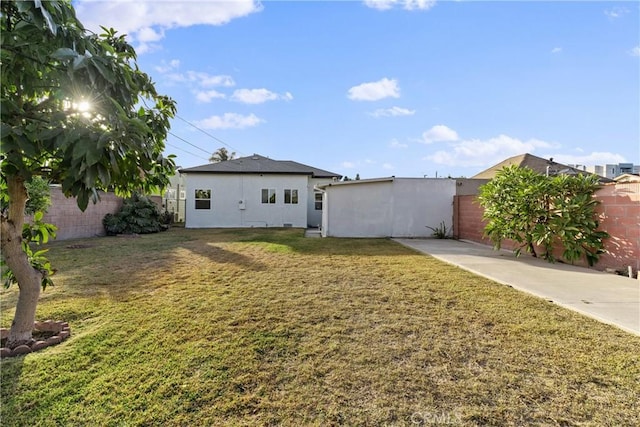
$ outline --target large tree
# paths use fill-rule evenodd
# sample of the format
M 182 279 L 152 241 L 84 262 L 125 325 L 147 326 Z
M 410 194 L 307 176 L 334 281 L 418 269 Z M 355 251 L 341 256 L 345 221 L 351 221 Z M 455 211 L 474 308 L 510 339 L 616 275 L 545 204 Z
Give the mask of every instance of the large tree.
M 217 163 L 219 162 L 231 160 L 235 158 L 236 153 L 234 152 L 229 152 L 225 147 L 221 147 L 214 152 L 209 159 L 210 164 L 211 163 Z
M 26 253 L 30 251 L 23 243 L 22 235 L 27 194 L 24 184 L 37 174 L 61 184 L 64 195 L 77 198 L 78 205 L 83 211 L 91 200 L 98 201 L 99 190 L 112 189 L 121 194 L 128 194 L 132 189 L 147 191 L 166 184 L 175 167 L 173 160 L 162 155 L 171 117 L 175 114 L 175 103 L 169 98 L 158 94 L 150 77 L 137 67 L 135 50 L 126 41 L 125 37 L 110 29 L 98 35 L 85 30 L 77 18 L 70 0 L 41 1 L 13 1 L 2 0 L 0 4 L 1 66 L 1 180 L 2 189 L 1 242 L 2 256 L 18 284 L 19 296 L 8 342 L 9 348 L 30 341 L 41 284 L 47 283 L 46 273 Z

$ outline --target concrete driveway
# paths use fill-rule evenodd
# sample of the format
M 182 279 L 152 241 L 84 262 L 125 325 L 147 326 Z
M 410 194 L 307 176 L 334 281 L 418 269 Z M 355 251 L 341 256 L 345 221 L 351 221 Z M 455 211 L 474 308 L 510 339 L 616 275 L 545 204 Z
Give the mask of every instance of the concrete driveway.
M 545 299 L 603 322 L 640 336 L 640 280 L 637 280 L 580 267 L 557 263 L 553 264 L 527 255 L 516 258 L 511 251 L 495 251 L 490 247 L 469 242 L 446 239 L 411 239 L 395 238 L 396 242 L 479 275 Z

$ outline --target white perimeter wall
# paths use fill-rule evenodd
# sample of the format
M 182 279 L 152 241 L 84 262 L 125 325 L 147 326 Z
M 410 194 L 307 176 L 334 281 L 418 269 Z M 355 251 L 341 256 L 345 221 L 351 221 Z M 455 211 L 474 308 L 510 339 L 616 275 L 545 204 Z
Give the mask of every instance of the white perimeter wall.
M 347 237 L 430 237 L 433 231 L 426 227 L 437 227 L 443 220 L 449 230 L 452 226 L 453 214 L 452 204 L 456 189 L 456 181 L 451 179 L 419 178 L 395 178 L 391 181 L 361 182 L 335 185 L 326 187 L 322 236 Z
M 306 175 L 212 174 L 185 174 L 187 195 L 186 206 L 186 218 L 185 227 L 190 228 L 234 227 L 281 227 L 288 223 L 295 227 L 306 227 L 309 192 L 309 180 Z M 211 189 L 211 210 L 195 209 L 195 189 Z M 261 190 L 264 188 L 276 189 L 276 204 L 261 204 Z M 298 189 L 298 204 L 284 204 L 284 189 Z M 240 209 L 240 200 L 244 200 L 244 209 Z

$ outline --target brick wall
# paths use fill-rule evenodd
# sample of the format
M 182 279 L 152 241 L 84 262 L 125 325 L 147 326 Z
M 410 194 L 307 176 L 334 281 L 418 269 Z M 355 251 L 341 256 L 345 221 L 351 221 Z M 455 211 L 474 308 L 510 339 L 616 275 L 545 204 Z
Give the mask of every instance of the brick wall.
M 48 211 L 44 216 L 43 221 L 49 223 L 55 224 L 58 228 L 56 240 L 63 240 L 77 238 L 92 237 L 98 235 L 104 235 L 105 231 L 101 221 L 107 213 L 116 213 L 120 208 L 123 200 L 112 193 L 100 193 L 101 201 L 94 205 L 90 200 L 87 209 L 83 212 L 79 209 L 75 198 L 66 198 L 59 187 L 51 186 L 51 199 L 52 203 Z
M 611 236 L 605 242 L 606 253 L 602 255 L 595 268 L 601 270 L 609 268 L 626 271 L 629 265 L 636 273 L 640 268 L 640 183 L 618 183 L 613 185 L 607 185 L 596 191 L 595 198 L 601 202 L 597 209 L 600 219 L 600 228 L 608 232 Z M 483 237 L 483 230 L 486 223 L 482 218 L 483 210 L 474 195 L 464 195 L 454 197 L 454 237 L 460 239 L 487 244 L 492 244 L 489 240 Z M 502 247 L 506 249 L 512 249 L 513 245 L 508 241 L 503 243 Z M 586 262 L 575 262 L 579 265 L 586 265 Z

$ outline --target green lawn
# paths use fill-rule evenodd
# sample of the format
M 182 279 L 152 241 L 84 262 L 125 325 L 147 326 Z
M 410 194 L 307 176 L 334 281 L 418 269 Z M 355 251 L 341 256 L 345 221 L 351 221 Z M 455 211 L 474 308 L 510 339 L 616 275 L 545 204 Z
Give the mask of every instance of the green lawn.
M 1 422 L 3 426 L 49 425 L 72 426 L 176 425 L 181 426 L 235 425 L 430 425 L 447 422 L 456 425 L 503 425 L 622 426 L 640 425 L 640 338 L 414 252 L 386 239 L 305 239 L 300 229 L 200 230 L 173 229 L 165 233 L 134 238 L 112 237 L 52 243 L 50 257 L 57 269 L 56 285 L 42 294 L 37 318 L 70 321 L 73 336 L 62 344 L 28 356 L 1 361 Z M 1 326 L 9 326 L 18 290 L 2 290 Z

